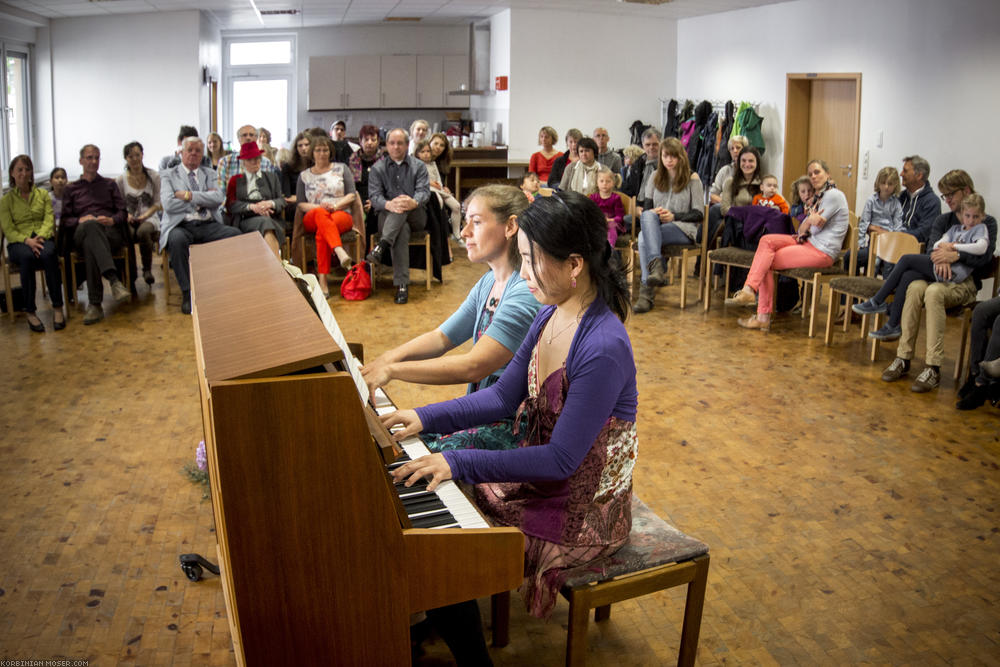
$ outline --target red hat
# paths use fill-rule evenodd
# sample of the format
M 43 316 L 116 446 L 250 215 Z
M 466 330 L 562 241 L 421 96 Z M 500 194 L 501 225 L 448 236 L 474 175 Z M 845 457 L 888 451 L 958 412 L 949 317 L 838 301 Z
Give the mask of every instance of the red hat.
M 263 155 L 263 153 L 256 142 L 252 141 L 241 145 L 239 156 L 239 160 L 247 160 L 257 158 Z

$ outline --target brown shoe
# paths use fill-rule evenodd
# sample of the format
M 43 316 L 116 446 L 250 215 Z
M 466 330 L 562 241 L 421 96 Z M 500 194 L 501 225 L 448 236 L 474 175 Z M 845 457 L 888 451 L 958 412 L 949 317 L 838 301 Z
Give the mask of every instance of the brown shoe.
M 653 308 L 655 295 L 655 290 L 647 285 L 641 285 L 638 298 L 633 306 L 633 312 L 638 313 L 644 313 L 648 312 Z
M 665 284 L 665 278 L 662 258 L 658 257 L 650 261 L 648 268 L 647 284 L 653 287 L 658 287 Z
M 764 331 L 769 331 L 770 325 L 770 321 L 763 321 L 758 319 L 756 314 L 746 318 L 741 318 L 737 320 L 738 324 L 743 328 L 754 329 Z
M 755 295 L 751 292 L 742 289 L 738 291 L 731 297 L 725 300 L 725 305 L 730 305 L 753 307 L 757 305 L 757 300 Z

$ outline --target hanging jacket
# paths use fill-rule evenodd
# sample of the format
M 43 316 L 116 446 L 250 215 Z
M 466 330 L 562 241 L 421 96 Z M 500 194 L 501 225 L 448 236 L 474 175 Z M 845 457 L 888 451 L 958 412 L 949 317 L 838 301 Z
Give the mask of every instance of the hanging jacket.
M 640 120 L 636 120 L 629 126 L 630 134 L 631 144 L 641 146 L 642 142 L 642 134 L 652 125 L 646 125 Z
M 683 122 L 692 118 L 694 114 L 694 102 L 690 100 L 686 100 L 678 117 L 680 122 Z
M 674 99 L 671 99 L 668 105 L 665 124 L 663 131 L 663 138 L 679 136 L 679 120 L 677 111 L 678 101 Z
M 719 144 L 717 148 L 712 175 L 714 181 L 714 178 L 722 167 L 732 162 L 732 158 L 729 152 L 728 143 L 730 137 L 733 136 L 733 127 L 735 120 L 735 104 L 731 101 L 727 101 L 725 107 L 725 115 L 721 128 Z
M 711 180 L 714 175 L 713 166 L 715 155 L 715 144 L 718 125 L 718 114 L 714 112 L 709 116 L 708 121 L 703 128 L 700 134 L 700 145 L 692 166 L 698 173 L 703 183 L 711 184 Z
M 694 120 L 693 118 L 680 124 L 680 140 L 686 149 L 695 133 L 696 129 Z
M 702 101 L 695 109 L 694 122 L 694 133 L 686 145 L 689 163 L 694 170 L 699 155 L 705 140 L 704 132 L 707 126 L 709 118 L 712 114 L 712 106 L 710 102 L 706 101 Z
M 750 145 L 758 149 L 762 156 L 765 152 L 765 145 L 762 134 L 761 129 L 763 117 L 757 114 L 751 105 L 744 103 L 741 106 L 741 110 L 737 115 L 737 122 L 743 135 L 747 137 Z

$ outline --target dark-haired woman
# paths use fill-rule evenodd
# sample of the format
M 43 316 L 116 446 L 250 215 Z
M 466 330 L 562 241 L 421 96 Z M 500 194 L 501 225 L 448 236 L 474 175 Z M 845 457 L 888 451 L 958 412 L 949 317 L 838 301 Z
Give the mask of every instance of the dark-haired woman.
M 578 159 L 567 166 L 564 171 L 559 184 L 559 189 L 565 191 L 573 191 L 588 196 L 597 190 L 596 180 L 598 170 L 602 165 L 597 161 L 598 147 L 595 141 L 587 136 L 579 140 L 576 146 Z
M 637 405 L 636 376 L 631 344 L 623 323 L 630 308 L 623 270 L 607 241 L 607 222 L 594 202 L 576 193 L 560 193 L 552 197 L 540 197 L 520 216 L 519 247 L 522 259 L 521 274 L 542 307 L 520 348 L 496 384 L 467 396 L 413 410 L 399 410 L 382 418 L 387 426 L 403 425 L 397 439 L 424 431 L 449 432 L 520 413 L 528 421 L 516 449 L 495 451 L 463 450 L 432 454 L 404 464 L 394 472 L 395 479 L 410 484 L 427 477 L 431 491 L 442 481 L 453 478 L 476 484 L 476 504 L 500 524 L 516 526 L 525 533 L 525 581 L 520 589 L 532 614 L 546 618 L 553 608 L 565 568 L 576 566 L 614 552 L 627 540 L 631 527 L 632 470 L 637 454 L 636 415 Z M 471 661 L 478 645 L 485 651 L 481 631 L 473 647 L 458 639 L 459 649 L 444 635 L 460 663 L 459 650 Z M 451 622 L 459 605 L 443 610 Z M 427 613 L 440 630 L 437 609 Z M 477 615 L 474 601 L 466 612 Z
M 0 227 L 7 242 L 7 252 L 10 259 L 20 267 L 20 278 L 29 328 L 35 332 L 45 332 L 44 325 L 36 314 L 35 297 L 36 291 L 35 272 L 40 268 L 44 269 L 53 309 L 54 330 L 65 329 L 59 262 L 54 239 L 55 231 L 51 201 L 47 192 L 34 186 L 34 169 L 31 159 L 26 155 L 15 156 L 9 166 L 10 188 L 0 200 Z
M 749 206 L 752 202 L 754 196 L 760 193 L 761 174 L 760 155 L 757 149 L 751 146 L 746 146 L 739 153 L 732 176 L 725 181 L 722 187 L 720 206 L 721 213 L 724 217 L 732 206 Z
M 654 305 L 656 290 L 664 284 L 665 269 L 661 255 L 663 243 L 675 245 L 695 244 L 704 214 L 704 194 L 703 187 L 697 172 L 692 172 L 685 148 L 676 137 L 669 137 L 660 144 L 659 152 L 660 160 L 652 177 L 648 179 L 642 205 L 643 209 L 640 219 L 641 229 L 638 241 L 641 272 L 641 289 L 634 308 L 636 313 L 648 312 Z
M 68 178 L 66 170 L 61 167 L 55 167 L 50 173 L 49 183 L 50 185 L 50 191 L 49 195 L 52 203 L 53 212 L 55 224 L 55 229 L 57 233 L 60 226 L 63 196 L 66 187 L 68 183 Z
M 123 156 L 126 160 L 126 171 L 115 179 L 125 202 L 128 215 L 129 228 L 132 234 L 132 243 L 138 241 L 139 245 L 143 278 L 147 284 L 153 284 L 155 280 L 151 271 L 152 255 L 159 238 L 160 213 L 162 206 L 160 199 L 160 176 L 156 171 L 147 169 L 143 163 L 143 147 L 137 140 L 124 145 Z

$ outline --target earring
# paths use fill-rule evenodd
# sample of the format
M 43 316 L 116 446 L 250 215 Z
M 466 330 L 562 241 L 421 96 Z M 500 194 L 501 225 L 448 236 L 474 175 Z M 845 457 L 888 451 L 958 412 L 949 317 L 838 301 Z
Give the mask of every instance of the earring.
M 575 278 L 574 276 L 571 280 L 571 284 L 573 288 L 575 288 L 577 287 L 577 283 Z

